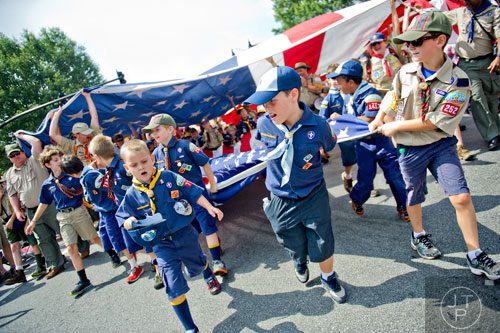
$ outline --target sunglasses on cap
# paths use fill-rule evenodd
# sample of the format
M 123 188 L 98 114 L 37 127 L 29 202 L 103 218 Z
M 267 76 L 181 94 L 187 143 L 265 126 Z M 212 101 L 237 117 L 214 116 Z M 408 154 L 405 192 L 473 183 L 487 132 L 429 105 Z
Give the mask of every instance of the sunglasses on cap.
M 22 153 L 19 151 L 15 151 L 17 152 L 13 152 L 7 156 L 10 158 L 11 158 L 11 159 L 16 157 L 20 155 Z
M 409 46 L 411 45 L 415 47 L 419 47 L 422 46 L 425 41 L 430 39 L 434 39 L 438 37 L 440 35 L 427 35 L 429 36 L 424 36 L 416 40 L 412 41 L 406 42 L 406 45 Z

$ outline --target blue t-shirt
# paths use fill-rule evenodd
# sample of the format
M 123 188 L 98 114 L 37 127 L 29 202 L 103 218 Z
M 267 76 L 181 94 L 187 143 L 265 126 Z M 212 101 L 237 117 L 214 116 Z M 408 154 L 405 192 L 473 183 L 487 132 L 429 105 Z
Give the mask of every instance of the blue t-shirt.
M 107 170 L 103 169 L 94 169 L 86 166 L 80 178 L 80 182 L 84 189 L 84 196 L 87 201 L 92 204 L 93 208 L 96 212 L 115 212 L 118 207 L 114 200 L 109 195 L 109 187 L 110 185 L 105 174 Z
M 304 111 L 300 119 L 291 130 L 302 125 L 293 135 L 293 141 L 294 155 L 290 179 L 290 181 L 281 188 L 281 181 L 284 175 L 281 165 L 281 158 L 268 161 L 266 181 L 266 186 L 268 190 L 280 197 L 297 199 L 306 197 L 318 186 L 323 182 L 323 170 L 319 150 L 322 146 L 327 152 L 334 148 L 336 141 L 335 136 L 331 128 L 323 118 L 313 113 L 303 102 L 299 102 L 300 108 Z M 274 124 L 268 114 L 267 114 L 258 119 L 256 139 L 264 143 L 268 152 L 274 150 L 285 137 L 284 133 Z
M 43 182 L 39 199 L 40 203 L 47 205 L 49 205 L 54 202 L 56 209 L 75 208 L 82 206 L 83 202 L 83 190 L 81 185 L 79 179 L 68 175 L 62 172 L 58 180 L 62 187 L 63 186 L 71 190 L 80 191 L 81 194 L 70 197 L 63 192 L 56 182 L 57 178 L 51 173 L 49 177 Z
M 431 76 L 435 74 L 437 72 L 435 71 L 434 71 L 427 69 L 426 68 L 422 66 L 421 69 L 423 75 L 425 79 L 426 79 Z
M 347 106 L 348 112 L 352 114 L 357 117 L 362 116 L 370 117 L 371 118 L 375 118 L 379 110 L 382 99 L 380 93 L 373 87 L 365 81 L 362 81 L 353 95 L 350 100 Z
M 174 208 L 175 203 L 182 199 L 186 200 L 193 206 L 202 194 L 203 189 L 182 177 L 168 170 L 162 170 L 160 176 L 153 189 L 154 195 L 153 201 L 156 208 L 154 213 L 150 203 L 150 199 L 146 193 L 139 190 L 134 185 L 127 190 L 126 194 L 117 211 L 116 217 L 121 227 L 126 219 L 132 216 L 136 217 L 138 220 L 143 219 L 148 215 L 150 216 L 156 213 L 160 213 L 167 222 L 169 233 L 171 234 L 190 224 L 193 219 L 195 214 L 193 213 L 188 216 L 178 214 Z
M 319 115 L 328 120 L 333 113 L 337 113 L 341 116 L 343 114 L 344 104 L 344 100 L 340 93 L 339 89 L 334 88 L 330 88 L 328 95 L 324 99 L 322 103 L 319 111 Z
M 185 140 L 178 140 L 173 136 L 168 145 L 168 153 L 170 164 L 170 170 L 181 175 L 188 180 L 204 188 L 205 188 L 202 175 L 200 168 L 209 162 L 209 159 L 205 153 L 198 147 L 189 141 Z M 155 158 L 155 164 L 157 169 L 160 170 L 166 169 L 165 164 L 166 159 L 165 154 L 166 148 L 162 143 L 154 150 L 153 154 Z

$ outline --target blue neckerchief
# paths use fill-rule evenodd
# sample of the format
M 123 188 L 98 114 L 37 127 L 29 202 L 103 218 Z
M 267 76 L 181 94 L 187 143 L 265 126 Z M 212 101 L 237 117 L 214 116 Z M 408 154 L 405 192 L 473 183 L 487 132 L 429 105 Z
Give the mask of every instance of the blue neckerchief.
M 468 43 L 472 43 L 473 39 L 474 29 L 474 21 L 476 18 L 476 16 L 486 9 L 490 6 L 491 6 L 491 2 L 488 0 L 484 0 L 481 6 L 474 12 L 470 9 L 468 9 L 469 12 L 471 16 L 471 19 L 468 32 Z

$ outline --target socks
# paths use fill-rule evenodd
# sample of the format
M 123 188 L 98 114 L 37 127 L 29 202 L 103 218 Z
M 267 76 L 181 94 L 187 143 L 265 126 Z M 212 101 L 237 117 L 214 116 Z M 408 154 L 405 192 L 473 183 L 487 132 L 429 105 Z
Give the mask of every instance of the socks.
M 205 268 L 202 273 L 205 281 L 209 280 L 213 275 L 213 273 L 209 266 L 208 262 L 207 261 Z
M 221 248 L 219 243 L 216 243 L 218 244 L 208 246 L 213 260 L 221 260 Z
M 85 269 L 81 269 L 83 270 L 77 271 L 78 276 L 80 280 L 80 281 L 85 282 L 89 281 L 88 280 L 87 276 L 86 275 Z
M 136 267 L 137 267 L 137 262 L 136 258 L 131 258 L 133 259 L 128 259 L 129 264 L 132 270 L 133 269 Z
M 334 268 L 331 272 L 327 273 L 326 273 L 322 271 L 321 272 L 321 278 L 326 281 L 328 280 L 328 278 L 334 274 Z
M 344 172 L 345 179 L 352 179 L 352 175 L 353 174 L 349 173 Z
M 189 307 L 188 302 L 185 295 L 182 295 L 179 300 L 175 301 L 176 302 L 172 301 L 171 304 L 176 314 L 179 319 L 184 327 L 186 331 L 193 330 L 197 331 L 197 328 L 192 318 Z
M 42 271 L 46 270 L 45 262 L 45 258 L 40 254 L 36 254 L 38 255 L 35 255 L 35 258 L 37 265 L 38 270 Z
M 418 233 L 413 232 L 413 236 L 414 238 L 418 238 L 420 236 L 426 235 L 426 231 L 424 229 L 422 232 Z
M 482 251 L 479 247 L 478 249 L 470 251 L 467 252 L 467 255 L 471 261 L 475 259 L 476 259 L 476 258 Z

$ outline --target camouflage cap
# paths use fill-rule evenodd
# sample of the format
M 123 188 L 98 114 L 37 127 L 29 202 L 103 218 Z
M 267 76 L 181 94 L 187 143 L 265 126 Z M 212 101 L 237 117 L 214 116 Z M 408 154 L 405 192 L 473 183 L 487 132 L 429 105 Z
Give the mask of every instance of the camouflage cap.
M 439 11 L 429 11 L 415 17 L 412 21 L 406 32 L 403 33 L 393 38 L 394 43 L 398 44 L 402 44 L 406 42 L 414 41 L 420 38 L 425 36 L 428 32 L 439 32 L 447 35 L 451 35 L 452 30 L 452 26 L 449 20 L 446 15 Z

